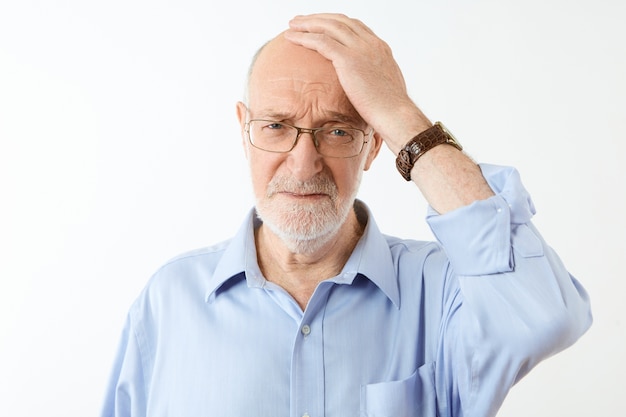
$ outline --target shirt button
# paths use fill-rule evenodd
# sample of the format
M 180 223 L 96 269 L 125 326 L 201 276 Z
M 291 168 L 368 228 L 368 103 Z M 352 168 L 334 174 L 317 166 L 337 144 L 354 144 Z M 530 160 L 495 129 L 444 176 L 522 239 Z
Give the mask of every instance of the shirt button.
M 305 412 L 302 416 L 303 417 L 310 417 L 308 413 Z
M 305 336 L 309 335 L 311 331 L 311 329 L 309 325 L 305 324 L 306 325 L 303 325 L 301 329 L 301 333 Z M 306 414 L 302 416 L 304 417 L 309 416 Z

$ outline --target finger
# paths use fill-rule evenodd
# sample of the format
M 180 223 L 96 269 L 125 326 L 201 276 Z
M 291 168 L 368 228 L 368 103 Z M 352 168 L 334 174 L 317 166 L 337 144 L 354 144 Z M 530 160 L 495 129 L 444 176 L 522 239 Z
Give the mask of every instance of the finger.
M 370 29 L 361 22 L 343 15 L 324 14 L 295 17 L 290 23 L 290 29 L 285 32 L 286 39 L 305 47 L 316 51 L 332 61 L 354 55 L 358 51 L 370 51 L 376 47 L 381 41 Z
M 342 56 L 350 48 L 335 39 L 324 34 L 307 32 L 298 32 L 289 30 L 284 33 L 284 38 L 296 44 L 315 51 L 331 61 L 334 61 Z
M 359 20 L 354 18 L 351 18 L 343 14 L 319 13 L 318 14 L 302 15 L 295 16 L 292 20 L 293 23 L 297 25 L 306 24 L 311 24 L 308 22 L 321 22 L 322 20 L 340 22 L 353 29 L 356 33 L 373 35 L 374 33 L 369 27 Z
M 371 30 L 361 22 L 355 19 L 351 19 L 344 15 L 332 14 L 315 14 L 317 15 L 298 16 L 290 21 L 290 29 L 299 32 L 323 34 L 346 46 L 353 46 L 355 43 L 375 36 Z

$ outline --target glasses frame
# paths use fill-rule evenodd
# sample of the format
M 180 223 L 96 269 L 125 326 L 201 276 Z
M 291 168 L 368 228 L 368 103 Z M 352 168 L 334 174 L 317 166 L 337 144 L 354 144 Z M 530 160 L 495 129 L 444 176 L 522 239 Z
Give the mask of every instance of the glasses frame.
M 249 143 L 254 147 L 265 152 L 278 153 L 289 153 L 295 148 L 301 135 L 304 133 L 310 134 L 317 152 L 324 157 L 341 159 L 354 158 L 361 154 L 366 144 L 371 140 L 374 130 L 372 129 L 367 133 L 361 129 L 348 126 L 334 126 L 314 128 L 303 128 L 284 122 L 268 119 L 250 119 L 245 124 L 245 130 Z M 250 134 L 250 122 L 261 122 L 276 123 L 296 129 L 297 133 L 290 148 L 284 151 L 273 151 L 262 148 L 254 144 Z M 362 143 L 358 153 L 348 156 L 336 156 L 326 155 L 320 152 L 319 146 L 319 142 L 316 136 L 317 132 L 330 129 L 347 129 L 359 131 L 363 134 Z

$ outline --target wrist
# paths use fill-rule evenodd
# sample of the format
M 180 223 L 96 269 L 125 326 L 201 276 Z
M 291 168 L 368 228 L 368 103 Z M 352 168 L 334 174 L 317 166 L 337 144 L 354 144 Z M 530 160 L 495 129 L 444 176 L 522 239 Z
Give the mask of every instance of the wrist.
M 419 159 L 428 152 L 439 145 L 446 144 L 451 145 L 461 152 L 462 147 L 453 135 L 439 121 L 431 127 L 419 133 L 406 143 L 400 150 L 396 159 L 396 166 L 399 172 L 405 180 L 410 181 L 413 168 Z
M 389 148 L 396 156 L 407 143 L 412 138 L 433 126 L 433 124 L 415 105 L 397 109 L 394 112 L 392 121 L 376 130 L 382 137 Z

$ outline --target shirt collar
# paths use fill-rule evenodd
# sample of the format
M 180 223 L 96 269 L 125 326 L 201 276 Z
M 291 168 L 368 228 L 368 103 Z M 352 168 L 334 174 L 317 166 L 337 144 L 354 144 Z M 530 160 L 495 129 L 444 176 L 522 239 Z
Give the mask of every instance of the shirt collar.
M 260 283 L 265 281 L 259 269 L 256 259 L 256 249 L 254 239 L 254 226 L 256 215 L 255 209 L 251 209 L 245 219 L 235 236 L 228 243 L 221 258 L 216 266 L 215 270 L 209 281 L 205 299 L 208 302 L 212 302 L 215 298 L 219 290 L 225 282 L 238 276 L 244 276 L 248 281 L 248 285 L 255 282 Z
M 331 280 L 338 284 L 351 284 L 358 275 L 363 276 L 371 281 L 399 308 L 400 302 L 399 289 L 394 265 L 388 243 L 385 237 L 379 230 L 368 207 L 362 202 L 357 200 L 354 205 L 358 215 L 366 219 L 367 223 L 363 235 L 357 244 L 342 271 L 338 276 Z M 245 277 L 248 287 L 263 288 L 266 282 L 258 266 L 254 235 L 255 225 L 258 221 L 255 209 L 251 209 L 242 225 L 237 233 L 228 244 L 208 284 L 205 301 L 210 302 L 214 300 L 223 284 L 232 279 Z
M 351 283 L 358 273 L 371 281 L 399 308 L 400 304 L 400 299 L 397 275 L 388 242 L 384 235 L 380 231 L 368 206 L 360 200 L 356 200 L 355 207 L 358 216 L 366 219 L 367 223 L 364 233 L 347 262 L 340 276 L 352 276 L 351 281 L 346 283 Z

